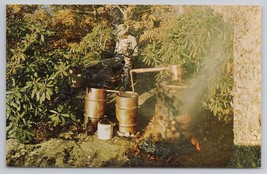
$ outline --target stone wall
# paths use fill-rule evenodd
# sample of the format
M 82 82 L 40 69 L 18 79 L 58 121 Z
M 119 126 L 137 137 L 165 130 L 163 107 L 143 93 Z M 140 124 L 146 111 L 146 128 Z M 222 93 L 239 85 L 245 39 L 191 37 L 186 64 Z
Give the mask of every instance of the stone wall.
M 234 144 L 237 146 L 257 146 L 261 145 L 261 6 L 212 6 L 215 12 L 222 14 L 225 22 L 233 22 L 234 28 L 234 85 L 235 83 L 234 92 Z
M 258 6 L 236 6 L 233 8 L 234 18 L 234 85 L 235 83 L 234 92 L 234 144 L 237 146 L 261 146 L 261 8 Z

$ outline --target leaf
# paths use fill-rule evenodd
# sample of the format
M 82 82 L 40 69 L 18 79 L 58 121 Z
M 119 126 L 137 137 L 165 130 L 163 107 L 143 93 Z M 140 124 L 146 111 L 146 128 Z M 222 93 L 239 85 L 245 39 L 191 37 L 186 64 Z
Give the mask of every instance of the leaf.
M 38 90 L 36 93 L 36 100 L 39 101 L 40 99 L 40 92 Z
M 46 97 L 50 102 L 51 98 L 50 95 L 47 91 L 46 93 Z
M 58 112 L 54 110 L 50 110 L 51 114 L 52 113 L 58 114 Z
M 61 116 L 65 117 L 69 117 L 71 115 L 67 114 L 61 114 Z
M 33 99 L 35 95 L 35 91 L 33 90 L 32 89 L 31 98 L 32 99 Z
M 66 76 L 68 76 L 68 73 L 65 71 L 63 71 L 63 75 Z
M 60 118 L 56 117 L 54 119 L 53 125 L 54 127 L 58 125 L 59 123 L 59 119 Z
M 51 95 L 53 94 L 52 90 L 48 88 L 47 91 L 48 94 Z
M 31 141 L 33 136 L 32 135 L 27 133 L 27 139 Z
M 41 96 L 40 101 L 40 105 L 45 99 L 45 94 L 44 92 Z
M 41 34 L 41 41 L 44 42 L 44 35 Z
M 26 89 L 31 87 L 32 86 L 32 82 L 28 82 L 30 81 L 26 82 L 26 86 L 23 88 L 27 88 Z
M 76 121 L 76 119 L 75 115 L 71 114 L 70 113 L 70 118 L 74 121 Z
M 38 73 L 36 72 L 32 75 L 34 75 L 34 77 L 38 77 Z
M 61 125 L 64 126 L 66 122 L 67 121 L 63 118 L 65 117 L 61 117 Z
M 61 112 L 62 112 L 64 108 L 63 105 L 59 105 L 58 107 L 58 111 Z

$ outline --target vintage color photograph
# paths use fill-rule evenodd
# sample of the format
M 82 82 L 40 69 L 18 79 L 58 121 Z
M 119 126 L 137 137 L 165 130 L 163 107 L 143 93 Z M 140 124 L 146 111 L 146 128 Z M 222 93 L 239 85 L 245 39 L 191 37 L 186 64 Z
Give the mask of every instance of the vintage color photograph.
M 163 5 L 138 5 L 104 4 L 95 5 L 9 4 L 6 8 L 6 167 L 34 167 L 143 168 L 261 168 L 261 19 L 261 6 Z

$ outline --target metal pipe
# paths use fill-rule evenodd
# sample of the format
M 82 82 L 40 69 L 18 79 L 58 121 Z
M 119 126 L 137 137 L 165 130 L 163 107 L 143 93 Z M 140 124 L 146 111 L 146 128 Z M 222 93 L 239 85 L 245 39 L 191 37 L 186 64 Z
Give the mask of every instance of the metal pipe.
M 145 68 L 135 69 L 129 70 L 132 72 L 138 73 L 153 72 L 166 70 L 169 68 L 167 67 L 156 67 L 152 68 Z
M 117 90 L 114 90 L 106 89 L 106 92 L 119 93 L 121 92 Z
M 130 70 L 131 86 L 132 86 L 133 94 L 135 94 L 134 86 L 133 77 L 133 73 L 136 72 L 134 73 L 139 73 L 154 72 L 166 70 L 169 68 L 167 67 L 155 67 L 153 68 L 146 68 L 134 69 Z
M 140 73 L 153 72 L 167 70 L 168 72 L 171 76 L 173 80 L 177 80 L 180 81 L 182 80 L 183 72 L 182 65 L 178 64 L 179 65 L 171 65 L 167 67 L 162 67 L 146 68 L 134 69 L 130 70 L 131 86 L 132 86 L 133 94 L 135 93 L 134 86 L 133 78 L 133 74 L 134 72 L 136 73 Z

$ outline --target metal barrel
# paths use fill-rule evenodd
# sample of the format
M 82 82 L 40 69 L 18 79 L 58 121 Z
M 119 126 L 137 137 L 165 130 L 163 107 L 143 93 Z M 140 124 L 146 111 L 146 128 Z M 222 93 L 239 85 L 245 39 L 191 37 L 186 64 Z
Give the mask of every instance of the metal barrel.
M 104 115 L 105 111 L 105 104 L 106 90 L 104 89 L 92 88 L 88 88 L 87 86 L 85 96 L 84 115 L 84 126 L 86 127 L 89 119 L 91 120 L 93 125 L 96 126 L 99 119 L 101 115 Z
M 119 123 L 119 131 L 123 133 L 135 133 L 136 131 L 136 122 L 137 116 L 138 98 L 138 94 L 131 91 L 125 91 L 127 92 L 118 93 L 116 96 L 116 117 Z

